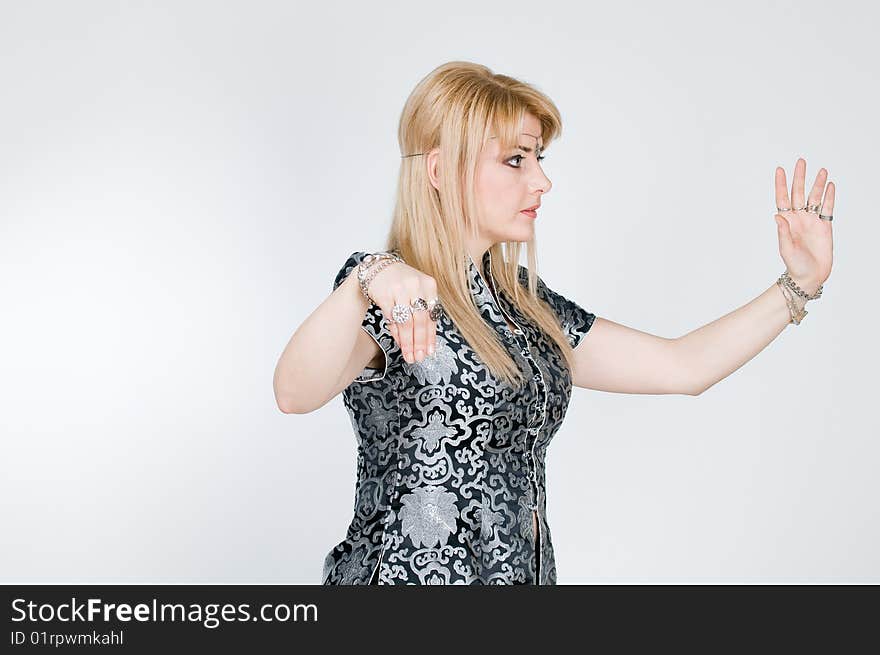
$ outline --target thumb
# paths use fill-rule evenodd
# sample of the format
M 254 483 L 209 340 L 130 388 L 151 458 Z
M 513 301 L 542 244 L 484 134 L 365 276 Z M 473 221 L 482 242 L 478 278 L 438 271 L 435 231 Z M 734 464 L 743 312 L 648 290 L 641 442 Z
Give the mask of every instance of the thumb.
M 787 251 L 792 245 L 792 234 L 787 219 L 779 214 L 774 216 L 776 222 L 780 241 L 780 246 Z
M 787 222 L 786 218 L 777 213 L 774 217 L 780 234 L 781 234 L 791 239 L 791 234 L 788 222 Z

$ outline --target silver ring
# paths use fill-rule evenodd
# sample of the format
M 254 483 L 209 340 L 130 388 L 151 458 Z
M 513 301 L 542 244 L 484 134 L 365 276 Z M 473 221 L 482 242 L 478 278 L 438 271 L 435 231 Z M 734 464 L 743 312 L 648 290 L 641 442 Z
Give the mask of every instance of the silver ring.
M 829 221 L 829 222 L 833 220 L 833 215 L 825 215 L 819 214 L 818 217 L 821 220 Z
M 415 311 L 427 311 L 427 305 L 426 301 L 422 298 L 418 298 L 411 302 L 410 307 Z
M 791 208 L 781 208 L 777 206 L 777 211 L 781 212 L 784 211 L 791 211 Z
M 426 304 L 429 312 L 429 316 L 431 320 L 436 322 L 443 315 L 444 311 L 442 306 L 438 298 L 434 298 Z
M 806 207 L 806 211 L 810 213 L 814 213 L 819 214 L 820 204 L 816 204 L 812 205 L 808 203 Z
M 392 320 L 396 323 L 403 324 L 409 321 L 412 315 L 412 311 L 409 305 L 395 304 L 392 309 Z

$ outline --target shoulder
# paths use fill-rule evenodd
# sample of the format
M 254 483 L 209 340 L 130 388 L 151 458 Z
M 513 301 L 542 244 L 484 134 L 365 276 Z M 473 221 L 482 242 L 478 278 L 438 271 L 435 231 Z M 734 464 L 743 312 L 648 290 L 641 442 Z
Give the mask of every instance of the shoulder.
M 548 300 L 548 293 L 547 295 L 548 288 L 543 280 L 539 275 L 535 274 L 536 282 L 536 289 L 538 297 L 543 299 Z M 520 283 L 523 287 L 528 288 L 529 274 L 529 269 L 525 266 L 519 263 L 518 268 L 518 278 Z

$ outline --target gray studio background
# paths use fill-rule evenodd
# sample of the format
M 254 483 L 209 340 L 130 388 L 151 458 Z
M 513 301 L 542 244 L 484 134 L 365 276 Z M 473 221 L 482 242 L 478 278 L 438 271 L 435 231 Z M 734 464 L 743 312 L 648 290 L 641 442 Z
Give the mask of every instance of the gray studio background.
M 554 183 L 537 222 L 540 273 L 550 286 L 601 316 L 656 335 L 677 337 L 742 306 L 770 287 L 783 269 L 774 220 L 773 168 L 783 165 L 790 181 L 797 156 L 807 159 L 807 189 L 823 165 L 836 185 L 834 270 L 802 326 L 790 326 L 758 356 L 700 397 L 614 394 L 575 389 L 566 421 L 548 452 L 548 511 L 561 583 L 880 582 L 877 461 L 877 208 L 877 10 L 854 3 L 589 3 L 509 1 L 434 5 L 282 2 L 4 3 L 0 12 L 0 432 L 0 581 L 7 583 L 319 583 L 324 556 L 345 534 L 354 501 L 355 438 L 340 396 L 309 415 L 285 415 L 274 405 L 273 366 L 292 333 L 328 295 L 335 274 L 352 251 L 381 249 L 389 222 L 399 160 L 396 132 L 400 110 L 414 84 L 437 65 L 453 59 L 471 60 L 539 85 L 562 109 L 565 134 L 548 150 L 545 169 Z

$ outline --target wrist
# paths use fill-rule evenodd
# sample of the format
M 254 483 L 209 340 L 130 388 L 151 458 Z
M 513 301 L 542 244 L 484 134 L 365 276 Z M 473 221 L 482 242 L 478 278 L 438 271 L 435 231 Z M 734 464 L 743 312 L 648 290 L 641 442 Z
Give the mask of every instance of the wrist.
M 349 274 L 343 283 L 348 289 L 347 293 L 357 301 L 362 308 L 364 312 L 369 308 L 370 302 L 363 294 L 358 277 L 358 268 L 356 265 Z
M 816 293 L 822 285 L 822 283 L 809 278 L 799 278 L 789 275 L 790 279 L 802 290 L 806 293 L 811 296 L 815 295 Z M 803 302 L 807 302 L 805 298 Z

